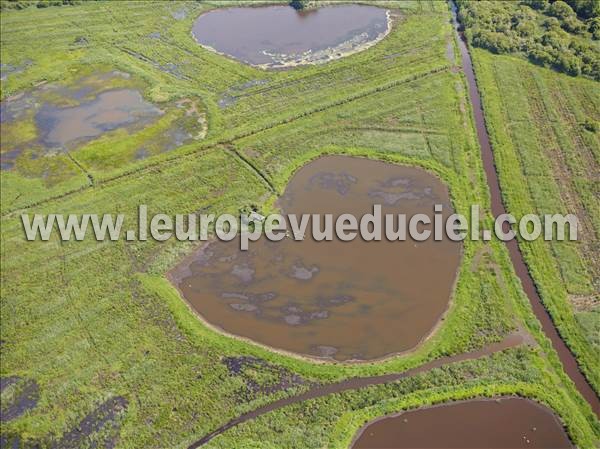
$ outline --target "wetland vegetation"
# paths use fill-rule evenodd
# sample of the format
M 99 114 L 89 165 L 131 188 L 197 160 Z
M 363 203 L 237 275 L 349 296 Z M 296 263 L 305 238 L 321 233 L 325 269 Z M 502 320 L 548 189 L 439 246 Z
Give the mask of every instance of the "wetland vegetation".
M 2 444 L 24 447 L 187 447 L 254 409 L 356 377 L 393 375 L 498 343 L 517 332 L 527 337 L 522 343 L 473 359 L 465 359 L 375 384 L 290 403 L 223 431 L 206 443 L 206 447 L 349 448 L 357 431 L 375 418 L 449 401 L 517 395 L 539 402 L 554 412 L 574 445 L 593 448 L 600 438 L 600 421 L 566 374 L 552 344 L 542 330 L 512 266 L 506 246 L 498 241 L 465 241 L 451 304 L 438 329 L 412 352 L 369 363 L 317 363 L 273 351 L 214 331 L 195 316 L 165 274 L 198 248 L 192 243 L 144 241 L 25 241 L 18 218 L 21 213 L 124 213 L 135 217 L 139 203 L 148 205 L 149 213 L 237 213 L 241 208 L 266 213 L 278 209 L 278 200 L 306 163 L 325 155 L 355 156 L 425 170 L 446 184 L 453 209 L 468 216 L 470 204 L 480 204 L 484 223 L 492 223 L 491 205 L 465 77 L 459 57 L 447 3 L 434 1 L 381 1 L 377 5 L 394 13 L 390 32 L 373 47 L 326 63 L 266 71 L 204 49 L 190 34 L 196 20 L 219 6 L 248 6 L 246 2 L 157 2 L 150 8 L 141 1 L 83 2 L 72 6 L 8 8 L 24 2 L 1 2 L 2 109 L 1 234 L 1 310 Z M 482 49 L 471 49 L 506 207 L 518 216 L 533 210 L 575 208 L 583 217 L 587 231 L 581 243 L 519 243 L 546 307 L 591 384 L 598 390 L 597 311 L 597 200 L 598 134 L 590 124 L 600 120 L 597 81 L 567 75 L 535 65 L 516 55 L 496 55 Z M 55 122 L 35 119 L 43 109 L 68 120 L 71 109 L 104 105 L 101 94 L 127 91 L 139 120 L 129 121 L 130 109 L 103 109 L 101 123 L 86 132 L 59 139 Z M 46 46 L 31 45 L 43 34 Z

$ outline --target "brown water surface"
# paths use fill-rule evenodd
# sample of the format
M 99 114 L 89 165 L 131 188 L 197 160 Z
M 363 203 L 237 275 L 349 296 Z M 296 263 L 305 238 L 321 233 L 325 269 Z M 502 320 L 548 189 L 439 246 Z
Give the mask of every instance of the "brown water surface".
M 193 36 L 199 43 L 216 51 L 253 65 L 263 65 L 271 67 L 324 62 L 368 46 L 382 38 L 389 30 L 387 10 L 378 7 L 361 5 L 337 5 L 302 11 L 298 11 L 288 6 L 246 7 L 219 9 L 203 14 L 195 21 L 192 31 Z
M 78 79 L 67 85 L 52 83 L 42 84 L 31 90 L 19 93 L 0 102 L 0 170 L 11 170 L 23 152 L 28 152 L 30 160 L 44 155 L 73 150 L 109 131 L 121 128 L 131 133 L 139 130 L 158 119 L 164 113 L 161 109 L 144 99 L 140 91 L 128 87 L 132 84 L 129 73 L 114 71 L 108 72 L 96 72 Z M 30 140 L 20 140 L 21 129 L 31 129 L 35 131 Z
M 36 114 L 36 123 L 40 131 L 43 143 L 47 146 L 64 147 L 71 142 L 98 136 L 107 131 L 135 123 L 139 126 L 146 123 L 163 112 L 150 103 L 144 100 L 140 92 L 132 89 L 118 89 L 102 92 L 93 99 L 71 107 L 59 107 L 46 102 Z
M 395 416 L 376 420 L 361 430 L 352 446 L 353 449 L 415 449 L 420 448 L 437 449 L 501 449 L 540 448 L 553 449 L 573 447 L 559 421 L 549 409 L 529 400 L 514 398 L 503 398 L 495 400 L 474 400 L 405 412 Z
M 238 241 L 210 243 L 182 263 L 171 273 L 171 277 L 192 307 L 210 323 L 228 332 L 276 348 L 306 355 L 344 360 L 370 360 L 412 349 L 429 334 L 447 308 L 460 259 L 461 244 L 449 240 L 417 242 L 411 240 L 390 242 L 386 240 L 366 242 L 359 238 L 349 243 L 338 240 L 317 242 L 308 231 L 303 242 L 286 238 L 278 243 L 264 239 L 250 244 L 249 251 L 240 251 Z M 423 170 L 359 158 L 329 155 L 309 163 L 293 176 L 279 204 L 286 214 L 317 213 L 339 215 L 349 212 L 358 217 L 371 212 L 374 204 L 381 204 L 383 213 L 412 215 L 420 212 L 433 218 L 433 204 L 442 204 L 445 217 L 452 212 L 446 187 L 436 178 Z

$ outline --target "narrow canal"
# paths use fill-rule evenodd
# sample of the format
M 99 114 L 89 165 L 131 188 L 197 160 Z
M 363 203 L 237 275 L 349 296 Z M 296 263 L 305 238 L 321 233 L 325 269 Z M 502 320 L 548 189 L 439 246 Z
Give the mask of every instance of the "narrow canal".
M 289 405 L 337 393 L 393 382 L 449 364 L 467 360 L 473 360 L 493 354 L 500 351 L 526 343 L 525 339 L 521 333 L 509 334 L 503 341 L 488 346 L 480 350 L 437 359 L 415 368 L 399 373 L 394 373 L 375 376 L 353 378 L 334 383 L 316 386 L 303 393 L 296 396 L 281 399 L 265 405 L 233 419 L 214 431 L 200 439 L 190 445 L 188 449 L 196 449 L 206 444 L 229 429 L 243 423 L 257 418 L 265 414 Z
M 600 417 L 600 399 L 579 369 L 576 359 L 560 336 L 549 314 L 545 308 L 525 263 L 517 241 L 514 239 L 506 243 L 515 270 L 527 295 L 534 312 L 541 324 L 544 332 L 551 341 L 554 348 L 557 352 L 566 372 L 582 395 L 591 406 L 595 414 Z M 478 89 L 471 59 L 463 34 L 459 30 L 456 6 L 451 0 L 452 19 L 455 29 L 459 36 L 457 40 L 461 56 L 462 64 L 468 83 L 469 94 L 473 110 L 478 139 L 481 149 L 485 172 L 491 196 L 492 212 L 495 217 L 507 213 L 502 200 L 501 191 L 489 137 L 486 129 L 481 99 Z

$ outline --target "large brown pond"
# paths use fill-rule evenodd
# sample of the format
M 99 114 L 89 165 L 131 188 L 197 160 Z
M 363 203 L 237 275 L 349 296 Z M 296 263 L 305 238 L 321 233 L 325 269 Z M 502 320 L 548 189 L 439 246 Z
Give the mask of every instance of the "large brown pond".
M 540 448 L 555 449 L 573 447 L 556 416 L 547 408 L 528 400 L 515 398 L 506 398 L 495 400 L 475 400 L 411 411 L 394 416 L 377 420 L 362 429 L 352 445 L 352 449 L 415 449 L 420 448 L 437 449 L 459 449 L 499 449 Z
M 192 34 L 201 45 L 253 65 L 269 67 L 281 67 L 301 64 L 325 62 L 368 47 L 383 38 L 389 30 L 387 10 L 378 7 L 361 5 L 337 5 L 303 11 L 298 11 L 288 6 L 249 7 L 219 9 L 200 15 L 193 25 Z
M 359 238 L 349 243 L 338 240 L 316 242 L 308 232 L 303 242 L 289 239 L 274 243 L 265 239 L 250 244 L 249 251 L 239 251 L 239 242 L 211 242 L 175 268 L 170 275 L 182 294 L 195 310 L 210 323 L 228 332 L 272 347 L 306 355 L 345 360 L 352 359 L 369 360 L 411 349 L 430 333 L 447 308 L 460 258 L 461 245 L 450 240 L 418 242 L 411 240 L 391 242 L 386 240 L 365 242 Z M 349 212 L 359 217 L 372 211 L 374 204 L 381 204 L 383 213 L 427 214 L 433 218 L 433 204 L 442 204 L 445 217 L 452 212 L 446 187 L 435 177 L 423 170 L 359 158 L 330 155 L 309 163 L 293 176 L 279 204 L 285 214 L 317 213 L 339 215 Z

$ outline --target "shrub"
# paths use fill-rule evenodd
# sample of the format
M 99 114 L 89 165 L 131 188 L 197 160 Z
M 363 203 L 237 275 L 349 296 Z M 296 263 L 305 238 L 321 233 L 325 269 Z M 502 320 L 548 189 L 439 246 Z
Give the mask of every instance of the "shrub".
M 572 55 L 563 53 L 559 55 L 556 63 L 559 69 L 572 76 L 577 76 L 581 74 L 581 63 L 579 59 Z
M 592 34 L 593 39 L 598 40 L 600 40 L 600 17 L 596 17 L 591 19 L 587 22 L 588 27 L 588 31 Z
M 600 17 L 593 17 L 584 22 L 577 16 L 583 17 L 594 13 L 595 5 L 600 2 L 589 3 L 585 0 L 568 2 L 559 0 L 553 1 L 538 0 L 479 2 L 464 0 L 457 0 L 459 7 L 459 19 L 471 44 L 498 54 L 516 53 L 524 55 L 533 63 L 554 68 L 574 76 L 582 74 L 594 79 L 600 79 L 599 51 L 590 43 L 591 38 L 600 38 Z
M 559 0 L 551 4 L 546 10 L 546 13 L 551 16 L 555 17 L 559 19 L 564 20 L 576 16 L 573 10 L 568 4 L 561 0 Z
M 596 0 L 565 0 L 577 14 L 580 18 L 587 19 L 598 17 L 600 17 L 600 3 Z
M 524 4 L 534 9 L 542 10 L 545 9 L 548 4 L 548 0 L 524 0 L 523 3 Z
M 305 9 L 308 4 L 308 0 L 291 0 L 289 3 L 292 7 L 298 10 Z
M 586 119 L 582 124 L 583 128 L 590 132 L 597 133 L 600 129 L 600 123 L 594 120 L 590 119 Z
M 543 50 L 542 48 L 535 48 L 529 52 L 529 59 L 534 63 L 543 66 L 550 66 L 553 62 L 554 59 L 552 55 Z

